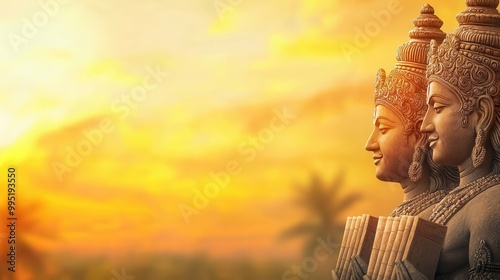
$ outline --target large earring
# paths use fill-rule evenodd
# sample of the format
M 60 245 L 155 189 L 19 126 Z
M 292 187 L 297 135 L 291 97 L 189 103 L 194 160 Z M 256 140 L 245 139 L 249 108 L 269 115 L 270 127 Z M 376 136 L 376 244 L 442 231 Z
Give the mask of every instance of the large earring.
M 416 182 L 421 178 L 422 174 L 422 166 L 424 158 L 422 149 L 421 147 L 417 147 L 416 149 L 415 147 L 415 152 L 413 154 L 412 162 L 409 168 L 408 173 L 409 177 L 412 182 Z
M 475 145 L 472 151 L 472 162 L 474 167 L 476 168 L 482 164 L 484 160 L 486 152 L 484 145 L 485 141 L 484 132 L 482 128 L 479 128 L 478 132 L 477 133 L 475 141 Z

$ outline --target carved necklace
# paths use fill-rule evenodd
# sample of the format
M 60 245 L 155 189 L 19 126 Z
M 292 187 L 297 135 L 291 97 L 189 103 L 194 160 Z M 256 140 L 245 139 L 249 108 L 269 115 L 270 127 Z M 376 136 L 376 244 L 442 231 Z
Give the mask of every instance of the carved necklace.
M 461 187 L 458 187 L 453 190 L 438 204 L 434 207 L 433 212 L 430 218 L 430 221 L 445 225 L 453 216 L 471 200 L 476 196 L 486 190 L 500 183 L 500 173 L 483 177 L 473 181 Z
M 396 217 L 404 215 L 413 216 L 417 215 L 430 206 L 439 202 L 447 195 L 447 191 L 442 190 L 436 191 L 432 193 L 431 194 L 429 190 L 401 203 L 398 207 L 391 212 L 390 217 Z

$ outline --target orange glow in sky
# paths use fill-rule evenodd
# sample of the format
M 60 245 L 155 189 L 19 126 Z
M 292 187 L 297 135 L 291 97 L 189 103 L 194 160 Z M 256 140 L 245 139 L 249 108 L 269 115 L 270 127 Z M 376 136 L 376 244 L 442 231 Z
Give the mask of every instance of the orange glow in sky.
M 363 149 L 372 128 L 373 86 L 378 68 L 393 69 L 397 47 L 408 39 L 408 32 L 424 1 L 321 1 L 317 0 L 241 1 L 223 1 L 223 10 L 212 1 L 40 1 L 2 1 L 0 31 L 4 34 L 0 51 L 1 76 L 0 115 L 0 171 L 16 165 L 19 178 L 19 201 L 25 205 L 38 205 L 35 212 L 22 212 L 25 216 L 37 215 L 37 224 L 28 240 L 42 250 L 87 255 L 102 254 L 114 256 L 136 252 L 167 252 L 175 254 L 192 254 L 200 252 L 222 257 L 244 255 L 258 258 L 294 256 L 300 254 L 300 245 L 292 242 L 276 242 L 280 232 L 304 218 L 292 202 L 297 193 L 293 186 L 306 185 L 312 172 L 331 182 L 338 173 L 346 173 L 341 195 L 359 191 L 364 197 L 349 210 L 337 215 L 340 223 L 348 215 L 386 215 L 403 198 L 399 185 L 377 181 L 370 154 Z M 450 32 L 457 26 L 454 16 L 466 6 L 462 1 L 429 1 L 444 22 L 443 31 Z M 202 207 L 196 207 L 192 201 L 214 180 L 213 173 L 228 184 L 198 202 Z M 389 17 L 380 22 L 381 11 L 389 11 Z M 44 2 L 56 3 L 54 7 L 41 7 Z M 45 23 L 41 12 L 50 13 Z M 375 22 L 379 27 L 366 32 Z M 51 238 L 43 237 L 43 232 L 50 232 Z

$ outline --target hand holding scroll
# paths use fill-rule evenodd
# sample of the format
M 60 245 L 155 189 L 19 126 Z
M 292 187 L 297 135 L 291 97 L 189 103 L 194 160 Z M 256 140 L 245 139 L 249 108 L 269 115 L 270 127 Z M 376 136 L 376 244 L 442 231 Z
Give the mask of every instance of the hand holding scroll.
M 401 261 L 396 261 L 395 265 L 397 277 L 398 280 L 428 280 L 428 278 L 418 271 L 409 261 L 405 260 Z
M 352 279 L 357 280 L 367 280 L 371 279 L 366 274 L 368 266 L 358 255 L 352 257 L 350 264 L 352 272 Z

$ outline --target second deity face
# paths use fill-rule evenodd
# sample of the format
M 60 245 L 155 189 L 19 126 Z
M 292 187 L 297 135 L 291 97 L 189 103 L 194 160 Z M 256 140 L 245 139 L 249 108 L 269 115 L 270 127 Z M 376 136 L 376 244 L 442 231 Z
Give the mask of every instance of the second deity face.
M 376 176 L 379 180 L 393 182 L 401 182 L 408 179 L 408 169 L 411 162 L 414 149 L 417 139 L 413 134 L 408 137 L 404 133 L 404 124 L 397 114 L 384 105 L 377 105 L 375 109 L 374 120 L 374 128 L 366 144 L 365 150 L 373 152 L 374 163 L 376 166 Z
M 433 160 L 439 165 L 458 166 L 464 163 L 471 156 L 471 152 L 474 146 L 475 136 L 475 129 L 473 125 L 474 114 L 469 116 L 469 125 L 464 127 L 461 122 L 463 114 L 459 111 L 461 107 L 460 101 L 454 93 L 442 85 L 436 82 L 431 82 L 429 86 L 427 101 L 428 107 L 422 126 L 422 132 L 428 133 L 429 146 L 433 152 Z

